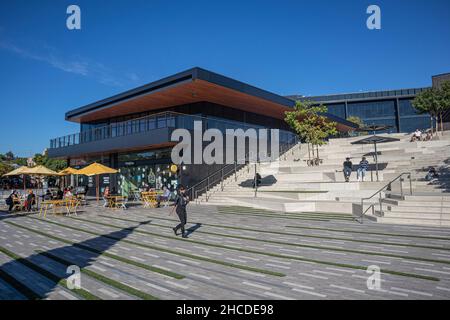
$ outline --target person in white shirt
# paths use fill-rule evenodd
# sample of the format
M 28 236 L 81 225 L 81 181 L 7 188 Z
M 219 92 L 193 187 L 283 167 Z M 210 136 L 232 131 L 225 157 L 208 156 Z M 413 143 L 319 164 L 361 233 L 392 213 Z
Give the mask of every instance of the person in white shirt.
M 416 130 L 413 134 L 411 138 L 411 142 L 413 142 L 417 140 L 421 141 L 422 139 L 422 132 L 418 129 L 416 129 Z

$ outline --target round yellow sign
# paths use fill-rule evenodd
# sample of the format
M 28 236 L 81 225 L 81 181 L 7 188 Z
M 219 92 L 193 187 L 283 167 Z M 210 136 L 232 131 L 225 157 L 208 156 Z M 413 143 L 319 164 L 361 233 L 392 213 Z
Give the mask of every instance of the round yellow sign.
M 178 169 L 177 165 L 173 164 L 174 165 L 171 165 L 170 169 L 172 173 L 176 173 Z

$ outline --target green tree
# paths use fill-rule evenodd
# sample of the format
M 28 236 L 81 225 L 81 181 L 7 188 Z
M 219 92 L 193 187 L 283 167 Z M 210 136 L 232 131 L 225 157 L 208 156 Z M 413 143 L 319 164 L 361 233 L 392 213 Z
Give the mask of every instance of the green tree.
M 9 161 L 11 161 L 15 159 L 15 155 L 10 151 L 8 151 L 5 155 L 6 159 Z
M 441 112 L 440 116 L 441 124 L 441 128 L 442 132 L 444 130 L 443 125 L 443 119 L 444 115 L 450 111 L 450 81 L 446 81 L 444 82 L 443 82 L 439 91 L 440 91 Z
M 60 171 L 66 168 L 67 168 L 67 161 L 65 160 L 61 160 L 49 158 L 47 153 L 43 154 L 45 155 L 39 154 L 35 154 L 34 159 L 33 157 L 34 162 L 38 165 L 42 165 L 54 171 Z
M 362 119 L 356 116 L 351 116 L 346 119 L 346 120 L 355 124 L 360 128 L 364 127 L 365 125 Z M 360 135 L 368 134 L 368 132 L 359 132 Z M 352 130 L 351 133 L 354 133 L 354 130 Z
M 443 131 L 443 118 L 445 114 L 450 108 L 450 81 L 446 81 L 438 88 L 431 88 L 419 93 L 413 101 L 413 107 L 420 113 L 429 113 L 431 120 L 431 128 L 433 132 L 433 119 L 436 120 L 436 131 L 439 131 L 439 122 L 441 131 Z
M 6 163 L 2 162 L 0 162 L 0 177 L 9 172 L 13 170 L 13 167 Z
M 362 119 L 356 116 L 351 116 L 347 118 L 347 122 L 348 121 L 358 125 L 359 127 L 360 128 L 364 126 L 365 125 Z
M 11 162 L 21 166 L 26 166 L 27 164 L 27 159 L 25 158 L 17 158 L 17 157 Z
M 313 151 L 312 153 L 314 158 L 314 147 L 316 147 L 316 157 L 319 159 L 318 146 L 323 145 L 328 137 L 337 134 L 336 123 L 329 120 L 323 114 L 327 112 L 327 107 L 323 105 L 318 105 L 310 101 L 297 101 L 293 111 L 289 111 L 285 113 L 285 120 L 290 127 L 298 134 L 301 139 L 308 143 L 308 149 L 310 144 L 311 144 Z

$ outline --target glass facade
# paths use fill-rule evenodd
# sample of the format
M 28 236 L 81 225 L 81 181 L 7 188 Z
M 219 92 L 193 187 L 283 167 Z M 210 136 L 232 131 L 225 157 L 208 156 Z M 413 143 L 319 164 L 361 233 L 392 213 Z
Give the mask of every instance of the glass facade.
M 396 98 L 387 100 L 356 102 L 350 101 L 346 101 L 347 105 L 347 111 L 344 103 L 330 103 L 328 104 L 324 101 L 320 101 L 328 107 L 329 113 L 346 119 L 351 116 L 357 116 L 367 125 L 387 125 L 393 127 L 385 132 L 389 133 L 402 132 L 409 133 L 414 131 L 418 128 L 424 130 L 430 128 L 430 116 L 427 114 L 419 114 L 414 108 L 412 104 L 413 98 L 406 98 L 398 99 Z M 314 99 L 318 101 L 319 99 Z
M 366 124 L 381 124 L 393 126 L 388 132 L 398 132 L 409 133 L 418 128 L 424 130 L 431 127 L 429 114 L 418 114 L 411 103 L 417 94 L 430 88 L 413 88 L 411 89 L 404 89 L 385 91 L 366 92 L 307 97 L 297 96 L 293 96 L 294 99 L 318 102 L 328 107 L 328 113 L 346 119 L 351 116 L 357 116 Z
M 343 119 L 346 119 L 346 115 L 345 104 L 334 104 L 327 106 L 328 108 L 328 113 L 339 117 Z
M 348 103 L 348 116 L 356 116 L 362 119 L 370 119 L 391 118 L 395 118 L 396 113 L 395 108 L 395 102 L 390 100 L 386 101 L 365 102 L 355 103 Z

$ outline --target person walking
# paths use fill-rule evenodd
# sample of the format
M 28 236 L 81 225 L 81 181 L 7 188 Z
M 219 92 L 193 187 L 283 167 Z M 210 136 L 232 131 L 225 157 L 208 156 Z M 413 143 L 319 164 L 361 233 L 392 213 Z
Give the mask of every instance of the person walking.
M 357 179 L 359 182 L 361 177 L 361 181 L 364 181 L 364 178 L 367 170 L 369 166 L 369 162 L 366 159 L 366 157 L 362 157 L 362 159 L 359 164 L 357 171 Z
M 344 177 L 346 182 L 349 182 L 350 176 L 352 172 L 352 168 L 353 166 L 352 162 L 351 162 L 349 157 L 347 157 L 345 162 L 343 164 L 343 169 Z
M 177 195 L 174 203 L 174 207 L 171 213 L 172 215 L 175 210 L 180 220 L 180 224 L 173 228 L 173 230 L 176 236 L 178 236 L 178 230 L 182 229 L 181 230 L 183 238 L 187 238 L 187 235 L 185 231 L 185 227 L 187 220 L 187 213 L 186 209 L 187 205 L 189 202 L 189 198 L 186 194 L 186 190 L 184 186 L 180 186 L 179 191 Z

